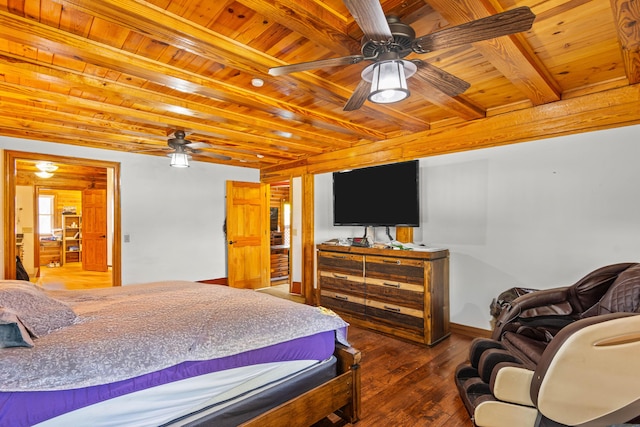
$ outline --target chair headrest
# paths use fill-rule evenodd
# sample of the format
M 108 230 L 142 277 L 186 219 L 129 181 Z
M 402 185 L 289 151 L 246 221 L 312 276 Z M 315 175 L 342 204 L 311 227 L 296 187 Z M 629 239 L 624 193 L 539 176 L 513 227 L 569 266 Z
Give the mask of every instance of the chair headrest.
M 578 313 L 583 313 L 589 310 L 593 309 L 594 305 L 598 304 L 614 283 L 618 280 L 619 276 L 628 270 L 639 267 L 640 263 L 620 263 L 602 267 L 591 272 L 581 279 L 571 287 L 569 291 L 571 303 Z
M 582 317 L 588 317 L 601 314 L 625 312 L 630 313 L 640 312 L 640 263 L 628 268 L 623 272 L 619 274 L 600 301 L 582 315 Z

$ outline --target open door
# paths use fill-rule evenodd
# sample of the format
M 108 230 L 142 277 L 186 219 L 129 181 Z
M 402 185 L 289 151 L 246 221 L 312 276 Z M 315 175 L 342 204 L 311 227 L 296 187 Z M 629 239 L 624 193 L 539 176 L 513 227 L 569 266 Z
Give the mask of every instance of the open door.
M 226 190 L 226 209 L 227 213 L 226 230 L 228 254 L 228 285 L 232 287 L 255 289 L 266 287 L 270 285 L 269 230 L 269 188 L 269 184 L 227 181 Z
M 107 203 L 106 190 L 102 189 L 89 189 L 83 190 L 82 211 L 83 215 L 82 234 L 82 254 L 83 270 L 104 272 L 108 271 L 107 258 Z

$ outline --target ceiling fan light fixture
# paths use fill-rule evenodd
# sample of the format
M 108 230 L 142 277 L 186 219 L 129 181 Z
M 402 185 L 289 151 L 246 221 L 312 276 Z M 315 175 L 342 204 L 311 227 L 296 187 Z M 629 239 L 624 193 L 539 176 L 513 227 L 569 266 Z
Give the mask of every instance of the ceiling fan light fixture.
M 377 62 L 365 68 L 362 73 L 362 78 L 367 81 L 371 81 L 371 88 L 368 100 L 374 103 L 385 104 L 397 102 L 406 99 L 410 93 L 408 89 L 406 79 L 413 75 L 416 70 L 416 66 L 412 62 L 404 60 L 394 59 L 395 60 L 381 61 Z
M 178 146 L 175 152 L 170 154 L 170 166 L 178 168 L 185 168 L 189 167 L 189 155 L 185 152 L 184 147 Z

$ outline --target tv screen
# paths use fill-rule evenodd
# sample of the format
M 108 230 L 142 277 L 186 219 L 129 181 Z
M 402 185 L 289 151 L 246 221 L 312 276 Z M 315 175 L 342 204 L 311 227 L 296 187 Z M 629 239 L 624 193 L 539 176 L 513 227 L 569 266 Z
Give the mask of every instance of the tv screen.
M 407 162 L 397 163 L 333 173 L 333 197 L 334 225 L 389 226 L 420 226 L 419 199 L 419 164 L 416 160 Z

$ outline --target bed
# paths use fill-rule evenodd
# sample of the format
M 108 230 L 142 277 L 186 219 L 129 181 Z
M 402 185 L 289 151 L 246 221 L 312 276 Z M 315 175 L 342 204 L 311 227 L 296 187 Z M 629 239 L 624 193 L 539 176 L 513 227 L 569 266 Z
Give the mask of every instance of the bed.
M 179 281 L 169 281 L 91 290 L 71 291 L 48 291 L 28 282 L 4 280 L 0 285 L 0 425 L 49 427 L 88 424 L 95 426 L 230 426 L 311 425 L 334 412 L 352 424 L 359 419 L 359 352 L 350 347 L 346 339 L 347 324 L 333 313 L 320 307 L 311 307 L 249 290 L 232 289 L 225 286 Z

